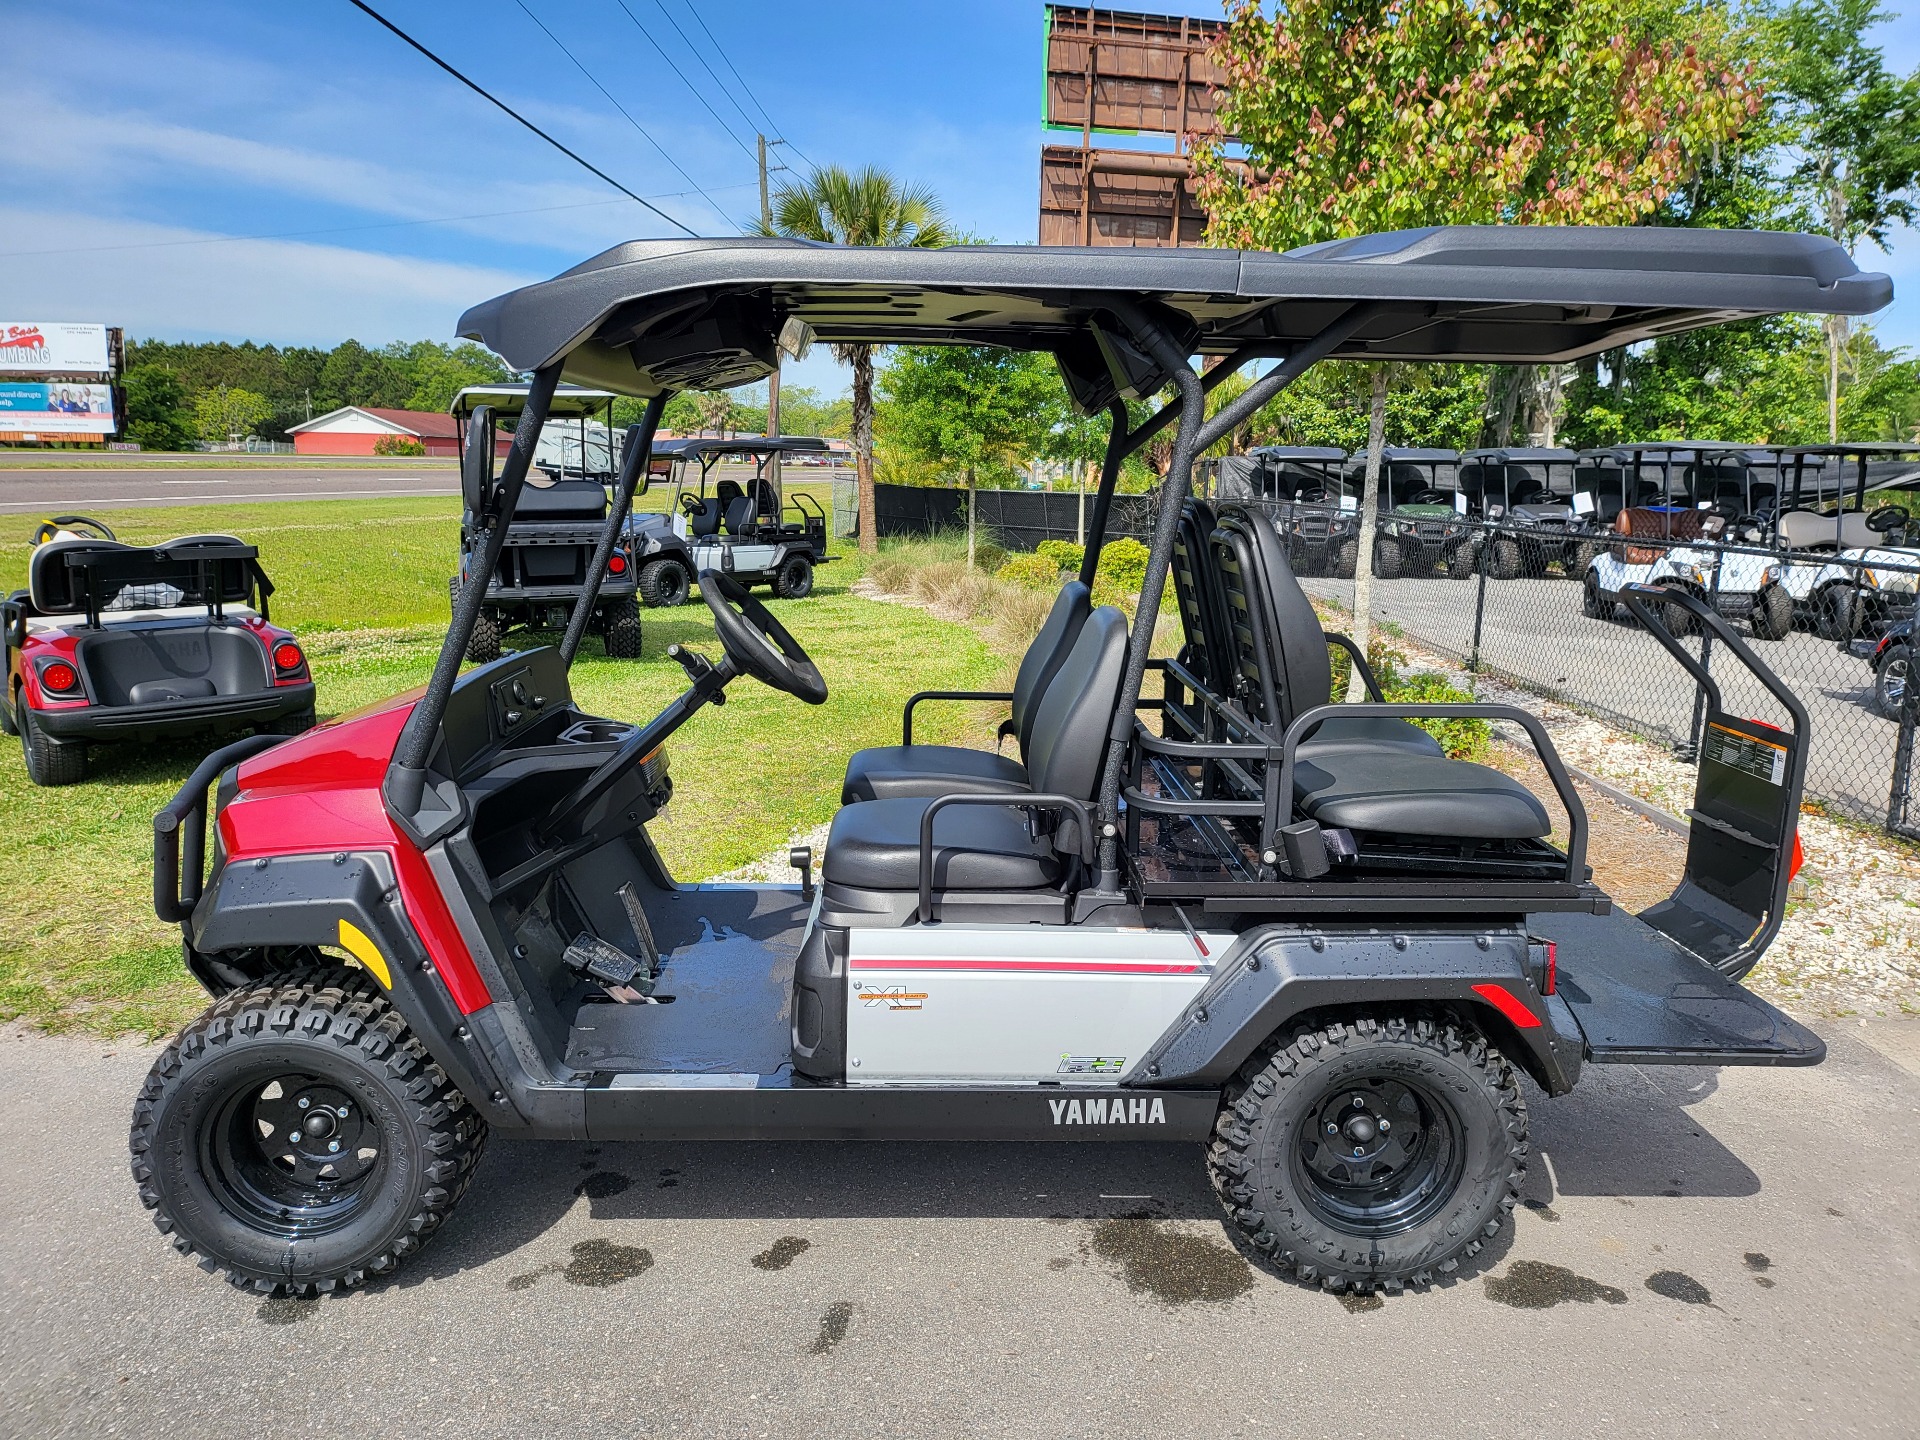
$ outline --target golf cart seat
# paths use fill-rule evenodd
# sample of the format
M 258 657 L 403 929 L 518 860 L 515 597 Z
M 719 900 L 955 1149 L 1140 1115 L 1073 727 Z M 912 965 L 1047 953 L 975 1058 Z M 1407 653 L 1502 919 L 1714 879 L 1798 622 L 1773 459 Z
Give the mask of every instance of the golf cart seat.
M 1097 789 L 1126 658 L 1128 630 L 1124 616 L 1114 607 L 1100 607 L 1089 614 L 1034 714 L 1029 752 L 1034 791 L 1092 800 Z M 1081 841 L 1075 822 L 1051 812 L 1058 825 L 1033 826 L 1015 794 L 1006 806 L 974 804 L 943 807 L 933 819 L 933 878 L 936 888 L 954 890 L 1023 890 L 1055 884 L 1064 872 L 1062 853 L 1075 854 Z M 826 846 L 822 875 L 827 883 L 867 890 L 900 891 L 918 888 L 921 824 L 934 796 L 885 799 L 845 805 L 835 816 Z
M 599 484 L 591 481 L 557 481 L 547 485 L 526 484 L 516 514 L 518 520 L 545 522 L 601 522 L 606 516 L 608 501 L 606 490 Z
M 29 567 L 29 600 L 34 612 L 43 615 L 66 614 L 82 610 L 84 602 L 73 572 L 67 567 L 69 557 L 81 554 L 132 550 L 139 548 L 116 541 L 89 538 L 54 539 L 37 547 L 31 553 Z
M 719 532 L 721 517 L 720 503 L 716 498 L 708 497 L 698 501 L 698 510 L 689 513 L 689 530 L 692 536 L 698 538 L 710 537 Z
M 1027 758 L 1031 759 L 1031 734 L 1041 700 L 1080 635 L 1091 606 L 1088 587 L 1077 580 L 1066 582 L 1020 665 L 1009 695 L 980 698 L 1005 698 L 1011 702 L 1011 717 L 1002 733 L 1013 733 L 1023 761 L 994 752 L 956 746 L 907 744 L 859 750 L 851 757 L 843 785 L 842 803 L 934 796 L 948 793 L 1015 792 L 1029 789 Z
M 727 503 L 722 527 L 729 536 L 746 536 L 753 528 L 756 517 L 754 500 L 743 495 Z
M 1295 808 L 1325 828 L 1420 838 L 1472 840 L 1535 840 L 1551 833 L 1549 812 L 1525 786 L 1486 766 L 1447 758 L 1432 735 L 1405 721 L 1378 717 L 1328 720 L 1298 745 L 1293 782 Z M 1285 549 L 1261 516 L 1229 512 L 1213 537 L 1224 586 L 1235 617 L 1234 638 L 1243 668 L 1257 680 L 1270 728 L 1280 732 L 1313 707 L 1328 703 L 1332 680 L 1326 633 L 1286 561 Z

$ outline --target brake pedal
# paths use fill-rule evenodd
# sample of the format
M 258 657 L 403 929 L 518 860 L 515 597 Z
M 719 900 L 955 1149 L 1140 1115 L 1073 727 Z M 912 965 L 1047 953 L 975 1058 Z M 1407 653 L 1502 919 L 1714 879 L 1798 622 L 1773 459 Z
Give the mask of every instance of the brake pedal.
M 616 892 L 641 951 L 640 960 L 649 977 L 657 976 L 662 967 L 663 961 L 648 918 L 633 882 L 627 881 Z
M 643 963 L 589 932 L 581 932 L 563 953 L 563 963 L 576 973 L 607 987 L 631 989 L 643 995 L 650 994 L 654 984 L 654 975 Z

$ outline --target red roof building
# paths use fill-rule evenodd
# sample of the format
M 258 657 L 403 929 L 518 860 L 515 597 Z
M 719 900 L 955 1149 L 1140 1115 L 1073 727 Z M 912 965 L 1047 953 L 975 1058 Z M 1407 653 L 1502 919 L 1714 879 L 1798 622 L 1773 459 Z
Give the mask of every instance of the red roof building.
M 394 409 L 346 406 L 288 428 L 297 454 L 318 455 L 373 456 L 382 437 L 417 440 L 429 456 L 455 457 L 458 453 L 458 422 L 451 414 Z M 505 456 L 511 437 L 502 435 L 496 441 L 498 454 Z

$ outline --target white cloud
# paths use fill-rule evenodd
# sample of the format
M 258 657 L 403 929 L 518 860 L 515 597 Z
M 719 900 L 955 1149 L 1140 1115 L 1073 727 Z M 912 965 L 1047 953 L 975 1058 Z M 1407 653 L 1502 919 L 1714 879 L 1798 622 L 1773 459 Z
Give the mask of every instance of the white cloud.
M 330 345 L 350 336 L 374 345 L 395 339 L 452 339 L 457 318 L 468 305 L 544 276 L 485 267 L 386 255 L 339 246 L 287 241 L 224 240 L 205 231 L 81 215 L 0 206 L 0 243 L 15 254 L 0 264 L 0 315 L 49 317 L 124 326 L 131 338 L 225 338 Z

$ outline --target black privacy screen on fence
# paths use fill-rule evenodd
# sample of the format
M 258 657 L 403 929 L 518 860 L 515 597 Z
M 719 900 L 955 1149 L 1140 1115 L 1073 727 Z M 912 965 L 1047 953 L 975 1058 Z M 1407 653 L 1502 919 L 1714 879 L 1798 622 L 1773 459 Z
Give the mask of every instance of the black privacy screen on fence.
M 1076 492 L 976 489 L 977 527 L 997 544 L 1011 550 L 1030 551 L 1047 539 L 1077 541 L 1083 533 L 1082 497 Z M 967 522 L 967 491 L 955 488 L 902 486 L 882 483 L 874 487 L 879 536 L 884 537 L 927 535 L 941 530 L 964 528 Z M 1107 530 L 1108 537 L 1130 536 L 1145 541 L 1150 537 L 1153 495 L 1116 495 Z M 1085 514 L 1091 516 L 1093 496 L 1085 496 Z

